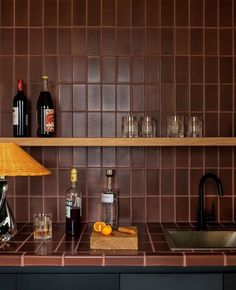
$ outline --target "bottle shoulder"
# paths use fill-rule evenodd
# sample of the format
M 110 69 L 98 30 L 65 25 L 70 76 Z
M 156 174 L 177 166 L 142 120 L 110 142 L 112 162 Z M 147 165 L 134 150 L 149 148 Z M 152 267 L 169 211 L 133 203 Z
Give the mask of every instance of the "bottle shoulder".
M 38 99 L 37 105 L 41 105 L 39 106 L 45 105 L 53 107 L 53 103 L 52 98 L 50 92 L 41 91 Z
M 13 102 L 20 101 L 28 102 L 27 101 L 27 99 L 23 92 L 19 92 L 14 96 L 13 101 Z

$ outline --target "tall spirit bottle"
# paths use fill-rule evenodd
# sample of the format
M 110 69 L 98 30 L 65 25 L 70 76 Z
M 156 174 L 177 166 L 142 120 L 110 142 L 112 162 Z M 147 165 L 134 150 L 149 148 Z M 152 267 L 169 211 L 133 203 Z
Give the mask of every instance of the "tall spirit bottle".
M 82 194 L 80 189 L 78 188 L 77 183 L 77 169 L 72 167 L 71 172 L 71 185 L 69 189 L 67 190 L 66 195 L 66 236 L 71 236 L 71 237 L 80 235 L 81 227 L 82 205 Z
M 117 226 L 118 224 L 118 194 L 117 190 L 113 188 L 113 182 L 114 170 L 108 168 L 105 172 L 107 179 L 107 185 L 102 194 L 101 195 L 101 221 L 106 222 L 104 223 L 109 224 L 112 226 Z

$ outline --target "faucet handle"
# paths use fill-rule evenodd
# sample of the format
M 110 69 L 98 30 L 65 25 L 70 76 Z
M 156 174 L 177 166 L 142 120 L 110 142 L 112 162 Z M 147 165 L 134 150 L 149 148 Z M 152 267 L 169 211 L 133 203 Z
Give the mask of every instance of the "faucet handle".
M 206 220 L 209 221 L 216 221 L 215 207 L 215 203 L 213 202 L 212 204 L 211 213 L 206 215 Z

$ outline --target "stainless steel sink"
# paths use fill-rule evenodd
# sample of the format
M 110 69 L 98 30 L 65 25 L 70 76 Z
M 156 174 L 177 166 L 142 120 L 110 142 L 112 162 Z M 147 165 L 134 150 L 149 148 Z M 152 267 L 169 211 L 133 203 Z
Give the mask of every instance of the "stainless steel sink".
M 164 229 L 164 233 L 169 246 L 173 250 L 185 250 L 190 249 L 209 250 L 209 248 L 214 249 L 232 248 L 236 248 L 236 231 L 206 231 L 182 230 Z

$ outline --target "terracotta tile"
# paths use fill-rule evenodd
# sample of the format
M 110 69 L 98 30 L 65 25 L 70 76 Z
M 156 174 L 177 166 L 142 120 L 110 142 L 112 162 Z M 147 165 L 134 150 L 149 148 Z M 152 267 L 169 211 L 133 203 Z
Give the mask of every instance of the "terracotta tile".
M 44 158 L 44 166 L 48 168 L 55 168 L 57 167 L 57 163 L 58 149 L 55 147 L 51 147 L 47 148 L 43 148 Z
M 37 56 L 33 56 L 35 57 L 30 57 L 30 65 L 29 70 L 30 78 L 30 82 L 35 82 L 39 83 L 41 79 L 42 73 L 42 58 Z M 40 91 L 41 86 L 39 87 L 38 85 L 39 91 Z M 37 93 L 37 97 L 38 99 L 38 95 Z
M 161 174 L 161 181 L 162 179 L 161 186 L 161 195 L 173 195 L 174 193 L 174 171 L 171 169 L 162 169 Z
M 86 115 L 87 114 L 83 113 L 75 112 L 77 113 L 73 113 L 73 137 L 86 137 L 86 127 L 87 129 L 86 120 Z
M 59 2 L 59 18 L 58 16 L 59 22 L 59 26 L 70 26 L 71 24 L 71 20 L 72 16 L 71 13 L 71 7 L 72 3 L 71 1 L 63 0 Z
M 89 222 L 93 222 L 100 219 L 100 195 L 99 198 L 89 198 L 88 201 L 88 220 Z
M 57 198 L 51 197 L 45 197 L 44 200 L 44 212 L 47 213 L 51 213 L 52 215 L 52 221 L 55 222 L 58 220 L 58 210 L 57 206 L 54 205 L 57 205 Z
M 217 83 L 218 81 L 218 66 L 217 57 L 205 57 L 205 79 L 206 83 Z
M 177 169 L 176 172 L 176 194 L 179 195 L 188 195 L 188 186 L 189 174 L 187 169 Z
M 16 212 L 15 219 L 18 221 L 28 221 L 29 218 L 28 213 L 28 198 L 26 197 L 16 197 Z
M 233 203 L 232 197 L 221 197 L 220 200 L 220 221 L 229 221 L 233 219 L 232 207 L 232 203 Z
M 129 54 L 130 50 L 130 30 L 126 29 L 118 29 L 117 32 L 117 38 L 116 45 L 117 53 L 122 54 Z
M 71 51 L 71 32 L 72 32 L 70 28 L 59 28 L 58 31 L 58 53 L 61 55 L 66 55 L 64 54 L 70 55 Z
M 144 58 L 136 57 L 135 56 L 132 60 L 132 81 L 135 83 L 143 83 L 144 81 Z
M 205 2 L 205 25 L 211 27 L 217 26 L 217 19 L 218 7 L 216 1 L 212 0 L 209 0 Z
M 100 195 L 98 191 L 98 190 L 100 183 L 101 176 L 100 169 L 96 168 L 90 168 L 92 169 L 88 169 L 88 192 L 89 196 L 98 195 Z
M 150 195 L 158 195 L 159 193 L 159 170 L 148 170 L 146 174 L 147 190 L 147 194 Z
M 225 55 L 232 55 L 232 30 L 230 29 L 221 29 L 220 32 L 219 36 L 220 44 L 219 42 L 220 46 L 219 48 L 220 50 L 220 54 Z
M 204 30 L 195 28 L 190 30 L 190 53 L 196 55 L 202 55 L 203 53 L 203 31 Z
M 66 112 L 61 112 L 60 117 L 61 121 L 60 132 L 60 136 L 63 137 L 72 137 L 72 131 L 73 125 L 72 113 Z
M 82 254 L 81 252 L 79 258 L 77 255 L 73 256 L 69 255 L 69 253 L 64 256 L 64 262 L 65 266 L 102 266 L 103 262 L 103 257 L 100 255 L 90 255 L 90 253 L 86 254 L 87 253 Z
M 174 33 L 172 28 L 165 28 L 161 29 L 161 51 L 163 55 L 172 55 L 174 51 Z
M 17 195 L 24 196 L 28 196 L 28 186 L 29 178 L 27 177 L 22 177 L 24 176 L 20 177 L 20 176 L 16 178 L 15 183 L 16 184 L 15 187 L 15 194 Z
M 2 245 L 0 249 L 0 251 L 1 253 L 6 252 L 15 252 L 20 248 L 22 243 L 18 241 L 10 241 L 12 242 L 8 242 Z
M 105 26 L 113 26 L 115 25 L 116 15 L 116 2 L 114 0 L 110 1 L 108 0 L 104 0 L 106 1 L 102 1 L 102 25 Z
M 145 18 L 143 11 L 145 10 L 145 1 L 143 0 L 136 0 L 134 4 L 134 2 L 132 2 L 132 25 L 133 27 L 137 27 L 144 26 Z
M 219 104 L 218 97 L 218 86 L 216 85 L 206 85 L 205 88 L 205 107 L 206 111 L 217 111 L 218 109 L 218 102 Z
M 205 32 L 205 53 L 208 55 L 216 55 L 218 53 L 218 49 L 217 42 L 218 41 L 217 30 L 215 29 L 206 29 Z
M 232 169 L 220 169 L 219 171 L 219 175 L 222 182 L 224 191 L 224 195 L 228 196 L 227 195 L 231 196 L 232 194 L 233 189 L 232 186 Z
M 105 265 L 108 266 L 128 266 L 143 266 L 144 260 L 143 255 L 141 254 L 138 255 L 140 256 L 134 255 L 136 256 L 107 256 L 106 254 L 105 259 Z
M 203 86 L 201 85 L 191 85 L 190 90 L 190 105 L 191 111 L 202 111 L 203 109 Z
M 169 0 L 161 0 L 161 25 L 164 26 L 173 26 L 174 22 L 174 5 L 173 1 Z
M 195 0 L 190 2 L 190 26 L 202 26 L 203 24 L 203 2 L 200 0 Z
M 49 255 L 43 256 L 39 256 L 32 254 L 29 253 L 29 254 L 24 255 L 24 266 L 46 266 L 44 265 L 51 266 L 62 266 L 62 261 L 63 257 L 62 256 L 58 254 L 52 255 L 52 252 L 49 257 Z
M 91 26 L 98 26 L 100 25 L 101 13 L 101 9 L 100 0 L 91 0 L 88 4 L 88 25 Z
M 31 28 L 29 31 L 29 38 L 30 50 L 30 54 L 34 55 L 38 55 L 42 53 L 42 29 L 40 28 Z
M 0 19 L 1 26 L 13 26 L 13 0 L 3 0 L 1 3 L 1 15 Z
M 168 244 L 165 242 L 153 242 L 154 247 L 156 252 L 166 252 L 170 251 Z
M 215 137 L 219 135 L 217 126 L 214 125 L 217 124 L 218 120 L 217 114 L 215 113 L 206 113 L 205 116 L 205 136 L 208 137 Z
M 115 102 L 116 104 L 115 95 L 115 86 L 113 85 L 103 85 L 102 88 L 102 107 L 103 111 L 115 111 Z
M 100 137 L 101 135 L 100 128 L 101 118 L 101 114 L 99 113 L 88 113 L 88 137 Z
M 191 82 L 196 83 L 202 83 L 203 81 L 203 61 L 202 57 L 197 57 L 197 56 L 195 57 L 191 57 L 190 60 L 190 76 Z
M 182 0 L 184 1 L 178 2 L 176 4 L 175 11 L 176 17 L 176 21 L 175 19 L 176 25 L 177 26 L 187 26 L 188 24 L 188 1 L 186 0 Z
M 102 161 L 103 167 L 115 167 L 116 163 L 116 152 L 115 148 L 106 147 L 104 148 L 103 146 L 102 152 L 103 156 L 103 160 Z
M 146 205 L 147 209 L 146 208 L 147 217 L 148 218 L 146 218 L 148 222 L 155 222 L 160 221 L 160 199 L 157 197 L 147 197 L 147 201 Z
M 224 264 L 224 258 L 223 254 L 212 254 L 208 253 L 206 254 L 192 253 L 187 253 L 186 256 L 186 265 L 189 266 L 210 266 L 208 265 L 215 266 L 223 266 Z
M 130 161 L 129 148 L 124 148 L 120 147 L 118 148 L 117 149 L 117 166 L 120 167 L 128 167 L 130 163 Z
M 219 4 L 219 26 L 224 27 L 231 27 L 232 25 L 232 1 L 221 1 Z
M 4 55 L 9 55 L 13 54 L 13 29 L 3 28 L 0 29 L 1 36 L 0 49 L 0 53 Z
M 231 137 L 233 133 L 232 125 L 232 121 L 233 115 L 230 113 L 221 113 L 220 116 L 220 136 L 223 137 Z
M 145 190 L 144 183 L 144 171 L 142 170 L 132 170 L 132 194 L 133 196 L 140 195 L 144 195 Z
M 128 198 L 124 198 L 120 197 L 119 202 L 119 222 L 130 223 L 131 219 L 132 221 L 131 212 L 130 199 Z
M 76 111 L 85 111 L 86 109 L 86 86 L 81 84 L 82 85 L 73 85 L 73 110 Z
M 117 61 L 118 68 L 117 75 L 117 81 L 120 82 L 129 82 L 130 80 L 130 67 L 129 58 L 121 57 L 119 57 Z
M 203 175 L 203 170 L 201 169 L 191 169 L 190 172 L 190 191 L 191 195 L 198 195 L 198 191 L 199 185 L 200 180 Z
M 159 4 L 160 0 L 151 0 L 146 3 L 147 19 L 147 26 L 156 27 L 154 26 L 159 26 Z
M 87 164 L 87 148 L 85 147 L 75 147 L 77 148 L 73 148 L 73 155 L 72 162 L 73 166 L 80 167 L 85 167 Z
M 131 10 L 130 0 L 121 0 L 117 2 L 117 25 L 120 26 L 130 26 L 130 20 L 131 22 L 130 15 L 130 8 Z
M 43 211 L 43 201 L 41 197 L 30 197 L 30 205 L 29 220 L 32 221 L 33 221 L 33 215 L 36 213 L 42 213 Z
M 29 18 L 30 26 L 41 26 L 42 24 L 42 1 L 40 0 L 30 0 L 30 13 Z
M 38 176 L 36 177 L 30 177 L 30 195 L 33 196 L 41 196 L 42 194 L 42 177 Z
M 210 148 L 205 148 L 205 166 L 208 167 L 217 167 L 218 165 L 218 148 L 212 147 L 208 147 Z M 223 158 L 223 155 L 222 156 Z
M 189 198 L 187 197 L 177 197 L 176 200 L 176 221 L 179 222 L 179 221 L 182 222 L 189 221 Z
M 159 81 L 160 77 L 159 59 L 158 57 L 149 57 L 147 58 L 146 67 L 146 78 L 147 82 L 151 83 L 155 83 L 155 82 Z M 139 74 L 140 80 L 138 81 L 143 81 L 144 74 L 142 77 L 142 69 L 141 72 Z M 141 59 L 140 64 L 142 63 L 143 59 Z
M 226 260 L 226 264 L 227 266 L 231 266 L 235 265 L 236 261 L 235 259 L 236 257 L 235 253 L 225 253 Z
M 28 30 L 24 28 L 16 28 L 15 33 L 15 54 L 22 55 L 26 55 L 28 52 Z
M 87 29 L 83 28 L 74 27 L 73 29 L 72 27 L 71 38 L 71 52 L 74 54 L 82 54 L 86 52 L 86 30 Z
M 176 54 L 179 55 L 188 54 L 189 50 L 189 37 L 188 30 L 184 28 L 176 28 L 176 37 L 175 42 Z
M 161 200 L 161 221 L 163 222 L 167 222 L 174 221 L 174 198 L 170 197 L 162 197 Z
M 28 1 L 26 0 L 20 1 L 22 0 L 16 0 L 15 3 L 15 11 L 16 9 L 15 18 L 15 25 L 18 26 L 27 26 L 28 24 L 28 14 L 27 16 L 28 8 Z
M 219 152 L 220 156 L 219 154 L 220 160 L 219 158 L 220 163 L 219 167 L 232 167 L 233 158 L 232 154 L 233 154 L 232 148 L 230 147 L 226 148 L 228 147 L 221 147 L 219 148 Z
M 89 58 L 88 61 L 88 82 L 94 83 L 95 82 L 100 82 L 100 77 L 101 79 L 100 72 L 100 62 L 99 58 Z
M 183 255 L 181 254 L 172 254 L 174 253 L 168 254 L 161 254 L 155 255 L 152 253 L 147 253 L 146 258 L 146 266 L 183 266 L 184 261 L 183 259 Z
M 188 57 L 183 57 L 177 56 L 176 59 L 176 73 L 175 71 L 176 77 L 176 82 L 181 83 L 187 83 L 189 78 L 189 61 Z
M 99 147 L 91 147 L 93 148 L 88 148 L 88 166 L 91 167 L 100 167 L 101 165 L 101 148 Z M 98 173 L 98 170 L 95 171 Z
M 0 265 L 3 266 L 21 266 L 21 254 L 12 254 L 8 253 L 10 254 L 1 254 L 0 257 Z
M 144 54 L 144 39 L 145 41 L 144 29 L 133 29 L 131 35 L 132 46 L 131 47 L 131 54 L 134 55 L 139 56 Z
M 180 148 L 176 148 L 175 156 L 176 160 L 176 167 L 188 167 L 189 157 L 189 150 L 187 148 L 179 147 Z
M 131 106 L 132 104 L 132 110 L 136 112 L 139 111 L 143 110 L 144 104 L 144 86 L 142 85 L 133 85 L 132 96 L 131 95 L 132 101 Z
M 59 78 L 61 82 L 71 82 L 73 77 L 72 74 L 72 58 L 70 57 L 60 57 L 59 60 Z
M 105 57 L 103 58 L 102 69 L 103 67 L 102 74 L 102 81 L 105 83 L 114 83 L 115 81 L 115 71 L 116 67 L 115 62 L 115 58 L 111 57 Z
M 102 32 L 103 43 L 102 48 L 102 52 L 105 54 L 114 54 L 115 52 L 115 30 L 113 29 L 103 29 Z M 111 2 L 109 1 L 108 1 L 109 3 Z M 118 32 L 117 33 L 118 35 Z
M 45 0 L 44 5 L 44 25 L 47 26 L 56 26 L 57 24 L 57 1 L 55 0 Z
M 77 241 L 72 241 L 68 242 L 62 242 L 59 246 L 57 250 L 57 252 L 66 252 L 75 253 L 76 247 L 78 243 Z
M 146 31 L 146 53 L 149 55 L 159 55 L 160 53 L 160 39 L 161 35 L 160 33 L 160 29 L 154 28 L 148 28 Z
M 58 71 L 58 60 L 56 56 L 46 56 L 45 59 L 45 70 L 44 72 L 48 77 L 50 81 L 51 82 L 55 83 L 57 80 L 59 74 L 60 74 L 60 80 L 62 81 L 64 76 L 67 79 L 70 75 L 70 71 L 69 73 L 68 70 L 72 71 L 71 70 L 67 65 L 68 65 L 67 58 L 65 61 L 61 60 L 59 66 L 60 64 L 61 69 L 59 73 Z M 68 76 L 67 74 L 68 73 Z
M 82 26 L 86 24 L 86 0 L 74 0 L 73 3 L 73 25 L 78 26 Z
M 139 251 L 147 252 L 151 252 L 152 251 L 152 247 L 150 243 L 148 242 L 149 243 L 140 242 L 140 241 L 139 239 L 139 243 L 138 247 Z
M 130 174 L 128 169 L 118 169 L 116 172 L 117 180 L 117 184 L 119 188 L 119 195 L 124 196 L 129 196 L 130 194 L 130 189 L 127 185 L 129 182 L 130 178 Z
M 99 85 L 94 85 L 90 84 L 92 85 L 88 85 L 88 111 L 99 111 L 101 108 L 101 86 Z
M 231 83 L 232 81 L 232 58 L 230 57 L 221 57 L 220 60 L 220 81 L 223 83 Z
M 135 222 L 140 222 L 144 220 L 145 214 L 145 208 L 143 206 L 145 199 L 142 197 L 133 197 L 132 200 L 132 221 Z
M 161 81 L 165 83 L 172 83 L 174 78 L 174 61 L 173 57 L 162 57 L 161 60 Z
M 103 113 L 102 118 L 102 136 L 105 137 L 115 137 L 115 117 L 113 113 Z
M 232 111 L 233 107 L 233 89 L 232 85 L 221 85 L 220 88 L 220 110 L 223 111 Z

